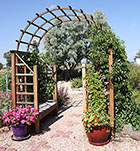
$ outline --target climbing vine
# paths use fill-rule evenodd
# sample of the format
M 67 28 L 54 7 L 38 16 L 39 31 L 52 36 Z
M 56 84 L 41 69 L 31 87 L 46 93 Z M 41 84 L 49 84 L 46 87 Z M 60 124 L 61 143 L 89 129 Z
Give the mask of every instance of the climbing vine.
M 90 36 L 88 40 L 90 44 L 89 47 L 90 53 L 89 58 L 91 62 L 93 64 L 96 71 L 100 72 L 100 74 L 105 76 L 105 80 L 106 82 L 110 79 L 112 80 L 114 84 L 114 88 L 115 110 L 115 125 L 116 131 L 118 131 L 122 130 L 123 126 L 126 124 L 131 123 L 134 129 L 140 130 L 140 110 L 137 106 L 137 104 L 133 98 L 132 97 L 132 91 L 129 80 L 129 71 L 128 67 L 129 61 L 128 63 L 127 58 L 125 50 L 124 41 L 122 41 L 114 34 L 110 28 L 104 27 L 97 27 L 97 26 L 92 28 Z M 113 72 L 109 74 L 109 67 L 108 63 L 109 49 L 112 48 L 113 50 Z

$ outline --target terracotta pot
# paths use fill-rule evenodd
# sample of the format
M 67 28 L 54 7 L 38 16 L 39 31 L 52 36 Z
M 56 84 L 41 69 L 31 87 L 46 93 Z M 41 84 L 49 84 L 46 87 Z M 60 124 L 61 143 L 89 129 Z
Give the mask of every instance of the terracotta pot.
M 102 146 L 106 144 L 111 140 L 109 140 L 110 138 L 111 132 L 111 128 L 108 126 L 95 126 L 92 131 L 87 133 L 88 139 L 90 144 L 92 144 L 98 146 Z

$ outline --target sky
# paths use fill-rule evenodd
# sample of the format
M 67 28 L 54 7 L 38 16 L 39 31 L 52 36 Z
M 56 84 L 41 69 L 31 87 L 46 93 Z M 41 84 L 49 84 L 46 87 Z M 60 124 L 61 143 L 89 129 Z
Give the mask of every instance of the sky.
M 111 26 L 113 30 L 120 39 L 125 41 L 126 50 L 128 58 L 128 60 L 133 61 L 133 59 L 136 54 L 140 48 L 140 13 L 140 0 L 1 0 L 0 5 L 0 62 L 4 64 L 5 64 L 5 60 L 3 57 L 4 52 L 6 52 L 10 50 L 15 50 L 16 48 L 17 43 L 14 41 L 19 39 L 20 35 L 21 34 L 20 29 L 24 29 L 27 24 L 27 20 L 31 20 L 35 17 L 36 17 L 35 13 L 39 13 L 39 14 L 43 12 L 48 8 L 55 8 L 58 4 L 62 7 L 68 7 L 70 4 L 73 8 L 78 9 L 83 9 L 84 12 L 91 14 L 97 9 L 101 9 L 107 18 L 108 22 Z

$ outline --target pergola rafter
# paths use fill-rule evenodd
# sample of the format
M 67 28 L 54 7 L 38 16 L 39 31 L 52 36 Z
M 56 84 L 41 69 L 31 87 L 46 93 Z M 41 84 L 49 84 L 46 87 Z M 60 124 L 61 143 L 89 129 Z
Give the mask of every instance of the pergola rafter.
M 25 51 L 29 51 L 31 45 L 35 45 L 33 43 L 34 38 L 39 38 L 36 46 L 39 47 L 41 41 L 48 31 L 52 29 L 54 27 L 60 24 L 72 21 L 75 22 L 77 21 L 80 22 L 86 23 L 92 25 L 96 25 L 96 24 L 92 16 L 86 13 L 81 9 L 79 10 L 75 9 L 70 6 L 67 8 L 61 8 L 58 4 L 57 8 L 51 9 L 46 8 L 46 11 L 40 14 L 36 13 L 36 17 L 32 20 L 31 21 L 27 21 L 28 23 L 28 24 L 23 31 L 22 29 L 21 32 L 22 32 L 20 38 L 15 42 L 18 42 L 17 47 L 17 51 L 21 50 L 20 49 L 20 45 L 23 44 L 27 45 L 27 50 Z M 31 25 L 38 29 L 36 29 L 36 30 L 32 32 L 33 31 L 28 31 L 28 30 Z M 51 14 L 53 17 L 49 19 L 46 19 L 45 16 L 47 14 Z M 23 40 L 25 35 L 29 35 L 31 37 L 25 40 L 27 41 L 25 41 Z M 40 24 L 35 22 L 39 20 L 40 19 L 44 22 Z M 60 22 L 55 23 L 54 21 L 57 19 Z M 51 27 L 45 28 L 45 27 L 46 24 L 50 26 Z M 55 13 L 59 13 L 58 12 L 63 14 L 58 15 Z M 70 13 L 65 12 L 67 11 L 70 11 Z M 40 35 L 39 32 L 39 31 L 41 31 Z

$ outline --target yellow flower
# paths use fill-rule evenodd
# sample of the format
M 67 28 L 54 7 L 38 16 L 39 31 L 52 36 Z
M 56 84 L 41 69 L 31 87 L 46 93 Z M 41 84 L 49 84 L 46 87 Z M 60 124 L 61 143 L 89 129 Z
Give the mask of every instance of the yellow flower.
M 97 87 L 100 88 L 100 86 Z
M 100 97 L 103 97 L 103 95 L 100 95 Z
M 97 97 L 97 94 L 95 94 L 95 97 Z
M 97 90 L 94 90 L 94 92 L 97 92 Z

